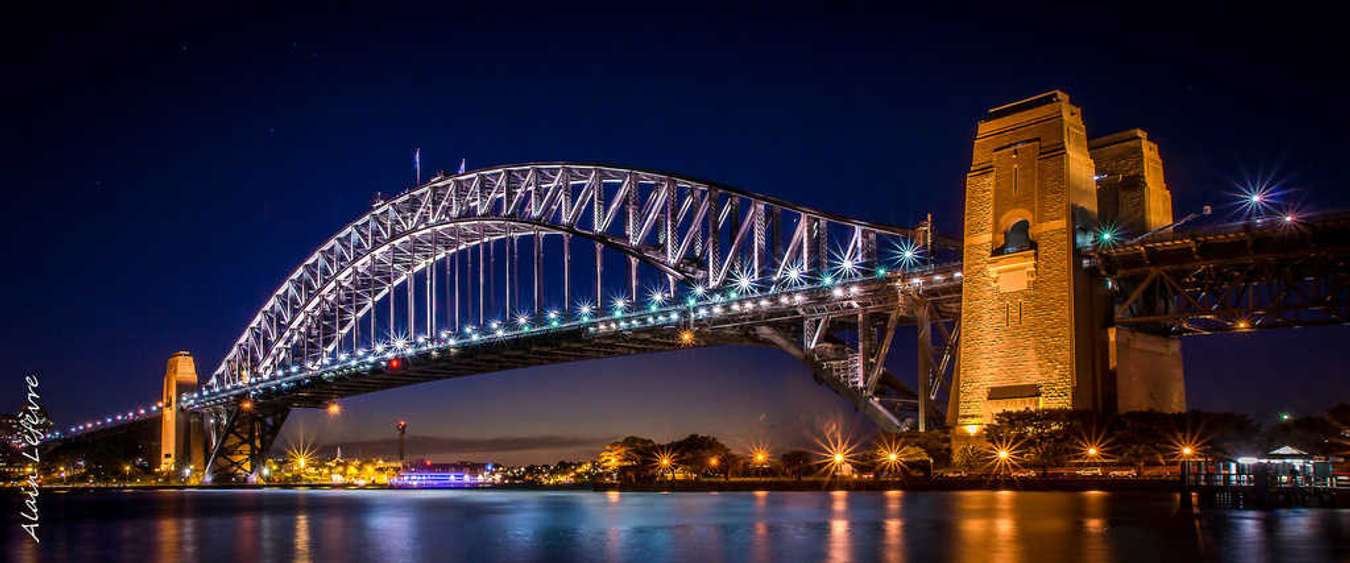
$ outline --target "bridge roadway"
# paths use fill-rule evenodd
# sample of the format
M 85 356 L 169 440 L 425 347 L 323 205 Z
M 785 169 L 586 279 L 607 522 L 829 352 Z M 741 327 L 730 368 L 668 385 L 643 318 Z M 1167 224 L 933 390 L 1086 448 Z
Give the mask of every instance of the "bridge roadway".
M 1350 315 L 1350 212 L 1328 212 L 1298 216 L 1280 216 L 1157 233 L 1122 245 L 1101 247 L 1088 254 L 1088 268 L 1109 282 L 1115 302 L 1114 324 L 1165 335 L 1178 336 L 1348 323 Z
M 870 352 L 881 362 L 868 381 L 854 375 L 859 372 L 840 368 L 857 342 L 845 342 L 831 332 L 841 327 L 855 334 L 860 317 L 896 315 L 889 327 L 916 322 L 918 305 L 928 303 L 948 318 L 959 309 L 961 275 L 957 264 L 913 272 L 855 279 L 827 285 L 804 285 L 796 289 L 731 297 L 734 291 L 692 303 L 601 317 L 543 319 L 540 324 L 502 326 L 466 336 L 412 342 L 393 350 L 338 359 L 310 370 L 293 368 L 276 376 L 194 393 L 183 398 L 183 409 L 210 413 L 230 408 L 247 398 L 254 408 L 319 408 L 346 397 L 420 383 L 527 367 L 702 346 L 733 345 L 765 345 L 781 349 L 811 366 L 816 379 L 852 401 L 860 410 L 888 425 L 900 425 L 897 405 L 916 402 L 917 394 L 884 366 L 885 350 Z M 834 326 L 806 333 L 824 320 Z

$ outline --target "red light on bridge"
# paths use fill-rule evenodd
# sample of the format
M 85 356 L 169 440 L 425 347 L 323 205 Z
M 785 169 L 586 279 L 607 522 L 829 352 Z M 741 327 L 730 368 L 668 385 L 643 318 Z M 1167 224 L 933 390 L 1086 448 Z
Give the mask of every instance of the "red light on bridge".
M 402 363 L 399 358 L 393 358 L 388 361 L 387 365 L 389 370 L 395 370 L 400 368 Z

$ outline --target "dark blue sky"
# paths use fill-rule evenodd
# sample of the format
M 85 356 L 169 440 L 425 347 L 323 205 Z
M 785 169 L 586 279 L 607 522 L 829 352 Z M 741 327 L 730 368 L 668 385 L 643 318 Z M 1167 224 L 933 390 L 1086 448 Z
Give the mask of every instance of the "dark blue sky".
M 701 177 L 860 218 L 907 225 L 931 210 L 946 233 L 957 234 L 975 120 L 989 107 L 1052 88 L 1065 89 L 1083 109 L 1092 136 L 1140 126 L 1160 143 L 1178 215 L 1230 199 L 1237 183 L 1260 174 L 1276 178 L 1307 208 L 1347 207 L 1349 119 L 1336 35 L 1293 14 L 1243 14 L 1218 5 L 1164 16 L 1139 7 L 1126 14 L 1075 8 L 1019 17 L 972 9 L 987 19 L 883 11 L 860 4 L 832 3 L 767 11 L 618 12 L 603 10 L 439 11 L 416 7 L 172 12 L 98 8 L 29 20 L 9 86 L 18 96 L 5 202 L 1 291 L 7 298 L 0 353 L 17 395 L 23 370 L 41 369 L 46 403 L 60 424 L 155 400 L 165 359 L 175 349 L 190 349 L 207 373 L 273 288 L 316 245 L 366 209 L 374 192 L 399 192 L 411 182 L 410 150 L 420 145 L 425 169 L 544 160 L 607 161 Z M 680 352 L 667 361 L 633 358 L 450 381 L 351 400 L 340 420 L 300 415 L 287 429 L 326 441 L 386 437 L 393 419 L 408 418 L 417 434 L 466 437 L 539 436 L 558 448 L 501 454 L 511 460 L 545 458 L 629 432 L 665 439 L 693 431 L 786 444 L 804 440 L 821 420 L 840 416 L 863 432 L 866 424 L 786 357 L 762 350 L 724 349 Z M 1189 400 L 1195 408 L 1241 410 L 1264 416 L 1278 409 L 1314 411 L 1350 397 L 1345 327 L 1185 341 Z M 910 347 L 900 347 L 896 367 L 908 367 Z

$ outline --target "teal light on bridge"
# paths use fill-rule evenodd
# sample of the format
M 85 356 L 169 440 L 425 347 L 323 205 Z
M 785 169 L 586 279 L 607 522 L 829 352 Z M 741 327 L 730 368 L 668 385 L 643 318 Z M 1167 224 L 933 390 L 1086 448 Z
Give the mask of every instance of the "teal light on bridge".
M 197 408 L 260 393 L 276 393 L 344 377 L 360 376 L 401 368 L 405 362 L 422 355 L 435 358 L 461 344 L 476 344 L 483 340 L 482 329 L 470 324 L 457 333 L 446 330 L 417 336 L 412 342 L 397 333 L 389 341 L 373 343 L 373 354 L 362 348 L 326 355 L 314 361 L 280 366 L 248 383 L 228 383 L 205 388 L 182 396 L 181 403 L 184 408 Z M 692 287 L 683 303 L 658 288 L 651 292 L 652 305 L 672 305 L 649 307 L 650 314 L 627 318 L 629 299 L 622 294 L 615 299 L 615 316 L 608 320 L 594 319 L 594 306 L 582 301 L 571 314 L 550 308 L 542 317 L 550 328 L 575 327 L 588 333 L 662 326 L 682 319 L 679 309 L 689 308 L 689 319 L 709 319 L 728 314 L 743 314 L 797 306 L 812 298 L 813 293 L 826 288 L 834 299 L 856 299 L 865 288 L 856 284 L 839 285 L 834 275 L 826 274 L 819 278 L 819 283 L 792 288 L 769 287 L 762 295 L 733 288 L 719 293 L 708 292 L 700 286 Z M 504 321 L 489 320 L 489 342 L 536 334 L 531 314 L 521 312 Z M 98 419 L 86 425 L 72 427 L 72 432 L 86 431 L 131 421 L 158 411 L 156 406 Z M 755 280 L 739 270 L 734 286 L 755 288 Z M 788 279 L 804 279 L 801 269 L 785 270 Z M 882 277 L 890 271 L 884 265 L 875 267 Z M 917 284 L 926 280 L 922 277 L 907 278 L 908 283 Z M 945 279 L 941 273 L 926 278 L 935 282 Z M 696 294 L 701 293 L 707 299 L 702 306 Z M 959 272 L 952 272 L 951 279 L 959 279 Z
M 1100 246 L 1107 247 L 1115 245 L 1121 242 L 1122 237 L 1118 229 L 1113 225 L 1100 225 L 1095 235 L 1095 245 Z

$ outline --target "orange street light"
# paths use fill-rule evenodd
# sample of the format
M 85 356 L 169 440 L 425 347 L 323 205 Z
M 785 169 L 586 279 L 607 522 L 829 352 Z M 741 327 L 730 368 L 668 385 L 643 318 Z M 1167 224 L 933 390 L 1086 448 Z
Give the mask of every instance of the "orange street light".
M 338 402 L 334 401 L 328 404 L 326 408 L 327 414 L 331 416 L 336 416 L 342 413 L 342 408 Z

